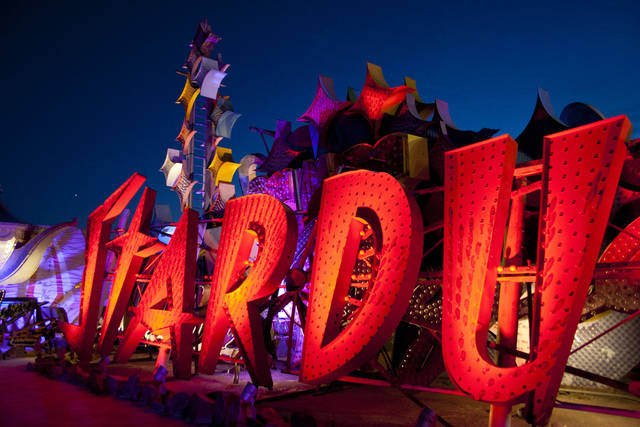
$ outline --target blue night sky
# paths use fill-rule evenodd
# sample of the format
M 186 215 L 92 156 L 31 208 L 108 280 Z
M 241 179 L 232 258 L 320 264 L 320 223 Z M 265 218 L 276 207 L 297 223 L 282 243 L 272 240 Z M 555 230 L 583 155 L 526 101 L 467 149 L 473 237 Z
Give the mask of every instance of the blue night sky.
M 460 129 L 497 128 L 515 138 L 527 123 L 535 105 L 537 86 L 547 89 L 557 114 L 570 102 L 579 101 L 593 105 L 607 117 L 626 113 L 635 127 L 633 137 L 640 137 L 640 51 L 639 2 L 530 2 L 525 5 L 462 2 L 353 2 L 344 1 L 302 2 L 161 2 L 14 2 L 2 8 L 3 101 L 1 107 L 3 165 L 0 169 L 1 200 L 22 222 L 53 224 L 77 218 L 84 228 L 88 214 L 136 170 L 149 178 L 146 184 L 158 191 L 158 203 L 172 204 L 174 219 L 178 217 L 177 196 L 166 187 L 159 171 L 167 148 L 179 148 L 175 140 L 184 116 L 183 107 L 174 103 L 185 81 L 173 71 L 184 63 L 197 24 L 206 16 L 214 32 L 222 37 L 213 54 L 222 51 L 224 62 L 231 64 L 222 94 L 231 96 L 235 110 L 242 114 L 225 146 L 232 147 L 236 161 L 249 152 L 265 151 L 259 136 L 248 131 L 249 125 L 275 130 L 276 119 L 297 120 L 313 99 L 319 74 L 333 77 L 337 94 L 344 99 L 348 85 L 359 91 L 364 81 L 366 61 L 380 65 L 390 86 L 402 85 L 404 75 L 415 78 L 421 98 L 431 103 L 436 97 L 448 102 L 453 120 Z

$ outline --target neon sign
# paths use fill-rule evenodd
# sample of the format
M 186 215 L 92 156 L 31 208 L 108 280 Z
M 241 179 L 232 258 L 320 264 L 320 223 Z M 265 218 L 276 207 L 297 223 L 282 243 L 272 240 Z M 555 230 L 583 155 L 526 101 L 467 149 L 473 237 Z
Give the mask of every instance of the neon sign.
M 271 387 L 272 383 L 260 321 L 258 303 L 276 291 L 290 266 L 297 238 L 297 230 L 293 213 L 290 209 L 273 197 L 266 195 L 251 195 L 229 201 L 225 210 L 224 224 L 220 239 L 216 265 L 226 267 L 215 268 L 211 292 L 208 305 L 199 367 L 204 372 L 213 374 L 218 358 L 224 337 L 230 325 L 235 332 L 248 370 L 255 384 Z M 259 244 L 258 256 L 249 274 L 245 277 L 246 263 L 255 241 Z
M 626 152 L 624 143 L 631 125 L 624 115 L 545 137 L 541 189 L 541 218 L 534 312 L 535 334 L 529 363 L 519 367 L 496 367 L 488 356 L 486 342 L 505 233 L 518 145 L 507 135 L 448 152 L 445 163 L 445 218 L 442 345 L 445 365 L 453 382 L 473 399 L 507 406 L 533 395 L 532 413 L 537 423 L 543 423 L 550 415 L 594 268 Z M 407 308 L 418 274 L 422 249 L 422 217 L 412 194 L 390 175 L 360 170 L 337 175 L 324 181 L 319 215 L 300 380 L 314 384 L 338 379 L 372 358 L 397 326 Z M 231 326 L 254 383 L 268 387 L 272 385 L 260 323 L 258 304 L 277 290 L 290 266 L 297 238 L 295 218 L 289 207 L 269 195 L 252 195 L 230 200 L 226 207 L 206 318 L 193 316 L 198 217 L 195 211 L 186 209 L 170 242 L 163 253 L 139 305 L 130 310 L 135 314 L 118 349 L 117 360 L 127 360 L 147 329 L 170 327 L 176 359 L 175 375 L 185 378 L 191 376 L 192 327 L 204 322 L 203 343 L 199 361 L 200 370 L 207 373 L 214 371 L 225 333 Z M 114 325 L 119 324 L 141 259 L 161 249 L 146 235 L 154 193 L 146 189 L 128 232 L 106 246 L 111 224 L 145 180 L 137 173 L 89 216 L 87 263 L 82 285 L 81 325 L 61 325 L 70 344 L 85 363 L 90 359 L 99 311 L 99 298 L 104 277 L 103 267 L 107 248 L 119 250 L 120 256 L 98 350 L 108 354 L 114 339 Z M 339 317 L 349 284 L 363 223 L 370 225 L 376 237 L 377 271 L 362 305 L 345 329 L 339 329 Z M 247 275 L 247 258 L 256 241 L 259 248 L 257 259 Z M 167 302 L 168 310 L 157 309 L 160 302 Z
M 539 332 L 531 335 L 539 340 L 532 343 L 532 357 L 529 363 L 518 367 L 496 367 L 488 356 L 486 344 L 511 192 L 517 147 L 515 142 L 508 136 L 499 137 L 461 149 L 448 152 L 445 164 L 448 172 L 445 184 L 445 246 L 443 294 L 443 356 L 449 377 L 464 391 L 477 400 L 491 403 L 514 404 L 533 391 L 533 414 L 538 425 L 547 419 L 552 409 L 593 273 L 626 152 L 624 141 L 630 127 L 629 121 L 622 116 L 545 137 L 543 160 L 541 211 L 542 223 L 539 230 L 540 248 L 534 304 L 534 324 Z M 465 165 L 483 164 L 481 176 L 467 176 Z

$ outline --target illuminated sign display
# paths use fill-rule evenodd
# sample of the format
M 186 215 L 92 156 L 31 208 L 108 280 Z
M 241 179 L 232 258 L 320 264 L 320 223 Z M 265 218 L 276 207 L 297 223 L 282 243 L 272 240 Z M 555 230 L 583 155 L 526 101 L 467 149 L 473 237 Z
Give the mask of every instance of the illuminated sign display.
M 532 357 L 528 364 L 517 367 L 496 367 L 488 356 L 486 343 L 511 194 L 517 146 L 509 136 L 498 137 L 475 145 L 448 152 L 446 160 L 447 176 L 445 184 L 445 245 L 443 295 L 443 355 L 447 372 L 458 387 L 475 399 L 491 403 L 515 403 L 530 392 L 534 392 L 534 415 L 538 424 L 549 416 L 552 409 L 593 273 L 626 152 L 624 140 L 631 123 L 624 117 L 617 117 L 545 137 L 542 178 L 541 216 L 544 220 L 539 229 L 540 250 L 534 304 L 534 323 L 538 329 L 538 342 L 532 342 Z M 468 176 L 467 165 L 482 164 L 481 176 Z
M 519 367 L 497 367 L 488 356 L 486 343 L 513 186 L 517 144 L 507 135 L 447 152 L 445 163 L 444 206 L 444 241 L 442 347 L 446 369 L 453 382 L 471 398 L 489 403 L 510 405 L 533 393 L 533 417 L 541 423 L 550 415 L 593 273 L 626 152 L 624 143 L 631 126 L 626 116 L 619 116 L 545 137 L 541 184 L 541 219 L 533 319 L 535 332 L 529 362 Z M 423 240 L 422 217 L 412 194 L 389 174 L 358 170 L 327 178 L 323 184 L 310 289 L 300 380 L 313 384 L 336 380 L 370 360 L 394 331 L 406 311 L 420 270 Z M 176 363 L 173 373 L 187 379 L 191 374 L 193 327 L 205 323 L 198 368 L 207 374 L 214 371 L 226 331 L 232 328 L 253 382 L 271 388 L 272 383 L 261 326 L 259 304 L 276 291 L 290 267 L 298 238 L 294 213 L 280 201 L 268 195 L 250 195 L 230 200 L 226 206 L 206 319 L 193 315 L 198 213 L 186 208 L 174 235 L 163 252 L 139 304 L 131 309 L 134 316 L 117 351 L 117 360 L 127 360 L 147 330 L 170 328 Z M 95 336 L 107 248 L 116 251 L 120 256 L 100 338 L 99 352 L 109 354 L 143 258 L 164 249 L 147 236 L 154 197 L 153 191 L 146 189 L 128 231 L 108 244 L 111 225 L 145 180 L 136 173 L 88 218 L 87 263 L 83 280 L 80 325 L 61 325 L 70 344 L 85 363 L 90 360 Z M 364 223 L 373 229 L 378 262 L 365 299 L 348 326 L 340 330 L 340 319 Z M 247 275 L 247 260 L 257 241 L 258 255 Z M 158 308 L 164 301 L 168 309 Z

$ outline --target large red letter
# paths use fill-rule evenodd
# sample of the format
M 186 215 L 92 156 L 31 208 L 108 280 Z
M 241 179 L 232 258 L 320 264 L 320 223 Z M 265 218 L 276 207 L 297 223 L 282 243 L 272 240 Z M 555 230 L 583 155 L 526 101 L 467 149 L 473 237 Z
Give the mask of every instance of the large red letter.
M 206 317 L 199 367 L 204 373 L 212 373 L 216 366 L 223 340 L 230 323 L 240 345 L 247 368 L 255 384 L 271 387 L 272 383 L 258 309 L 259 302 L 276 291 L 291 264 L 297 238 L 296 220 L 292 211 L 272 196 L 259 194 L 246 196 L 228 201 L 226 207 Z M 259 253 L 249 274 L 244 277 L 250 252 L 257 239 Z
M 195 298 L 195 271 L 196 267 L 198 212 L 186 208 L 169 243 L 155 269 L 138 305 L 130 309 L 135 315 L 128 326 L 123 339 L 116 352 L 116 361 L 123 362 L 127 361 L 147 330 L 156 331 L 169 328 L 172 346 L 175 351 L 174 375 L 179 378 L 189 378 L 191 374 L 192 349 L 194 339 L 193 332 L 194 326 L 202 323 L 202 319 L 193 314 Z M 162 310 L 155 308 L 160 304 L 166 302 L 168 309 Z
M 621 116 L 545 137 L 539 244 L 534 314 L 534 337 L 531 362 L 519 367 L 496 367 L 488 356 L 486 342 L 504 233 L 516 154 L 516 143 L 508 136 L 499 137 L 447 153 L 445 189 L 445 246 L 443 296 L 443 354 L 448 373 L 457 386 L 477 400 L 493 403 L 512 404 L 533 391 L 533 413 L 536 424 L 544 425 L 552 409 L 593 272 L 626 151 L 623 141 L 631 126 L 625 116 Z
M 136 281 L 136 276 L 140 270 L 144 257 L 138 255 L 138 251 L 158 241 L 148 235 L 155 199 L 155 191 L 146 187 L 127 232 L 109 242 L 107 248 L 118 253 L 118 261 L 105 312 L 98 349 L 101 354 L 106 355 L 112 351 L 118 328 L 124 314 Z
M 374 355 L 389 337 L 406 311 L 417 278 L 422 252 L 422 219 L 416 203 L 395 178 L 387 174 L 364 171 L 353 171 L 324 180 L 321 206 L 317 226 L 317 236 L 311 284 L 311 293 L 306 322 L 304 347 L 300 380 L 309 383 L 327 382 L 340 377 L 359 367 Z M 348 253 L 358 249 L 353 243 L 355 226 L 353 219 L 359 216 L 369 222 L 381 243 L 378 253 L 380 261 L 362 306 L 344 330 L 339 331 L 336 319 L 344 304 L 345 278 L 350 277 L 355 261 L 355 253 Z
M 112 222 L 124 209 L 134 195 L 145 181 L 145 177 L 136 173 L 132 176 L 121 186 L 100 206 L 89 215 L 87 226 L 87 246 L 85 258 L 86 262 L 82 281 L 79 326 L 63 322 L 58 323 L 71 347 L 78 353 L 80 361 L 84 364 L 88 363 L 91 359 L 98 318 L 100 314 L 100 301 L 103 286 L 107 251 L 105 245 L 110 236 Z

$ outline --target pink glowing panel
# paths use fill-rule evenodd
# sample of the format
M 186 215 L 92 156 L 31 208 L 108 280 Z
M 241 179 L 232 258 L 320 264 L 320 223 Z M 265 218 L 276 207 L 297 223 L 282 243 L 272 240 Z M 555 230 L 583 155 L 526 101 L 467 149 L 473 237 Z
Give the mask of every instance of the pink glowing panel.
M 230 325 L 241 342 L 241 349 L 254 383 L 270 387 L 271 381 L 257 307 L 262 299 L 275 291 L 290 266 L 297 238 L 297 229 L 294 215 L 287 207 L 273 197 L 260 194 L 233 199 L 227 202 L 208 306 L 199 367 L 202 372 L 212 373 L 215 369 L 224 337 Z M 249 256 L 256 241 L 258 245 L 258 254 L 246 278 Z
M 322 202 L 317 225 L 317 236 L 311 285 L 310 303 L 307 318 L 300 380 L 309 383 L 319 383 L 331 381 L 352 371 L 373 357 L 390 335 L 406 311 L 417 278 L 422 250 L 422 220 L 415 201 L 393 177 L 387 174 L 364 171 L 354 171 L 326 179 L 323 186 Z M 360 236 L 356 233 L 358 220 L 353 218 L 362 218 L 372 227 L 380 243 L 376 250 L 380 262 L 362 305 L 349 324 L 340 332 L 336 317 L 344 303 L 344 273 L 353 269 L 355 253 Z
M 104 279 L 107 250 L 105 245 L 110 236 L 112 222 L 123 210 L 147 178 L 135 173 L 97 208 L 89 215 L 87 225 L 87 240 L 86 263 L 82 281 L 79 326 L 63 322 L 58 323 L 69 344 L 78 355 L 81 363 L 88 363 L 91 359 L 94 341 L 100 309 L 100 301 Z
M 502 249 L 516 153 L 516 143 L 508 136 L 499 137 L 447 153 L 445 192 L 445 247 L 443 295 L 443 354 L 448 373 L 457 386 L 477 400 L 493 403 L 513 404 L 533 392 L 532 417 L 537 424 L 545 424 L 551 412 L 593 271 L 625 155 L 624 139 L 629 129 L 629 121 L 621 116 L 545 137 L 537 282 L 534 304 L 534 323 L 532 361 L 520 367 L 499 368 L 492 364 L 486 349 L 487 334 L 496 283 L 496 273 Z
M 202 319 L 193 314 L 195 294 L 195 271 L 196 267 L 198 212 L 186 208 L 171 239 L 155 269 L 138 305 L 130 309 L 134 316 L 127 328 L 116 354 L 116 361 L 123 362 L 128 360 L 147 330 L 156 332 L 167 329 L 170 331 L 171 345 L 175 355 L 173 371 L 176 377 L 188 379 L 191 375 L 192 348 L 194 339 L 193 332 L 194 327 L 202 323 Z M 156 308 L 164 304 L 168 305 L 166 310 Z
M 333 80 L 330 77 L 320 76 L 314 98 L 311 104 L 307 110 L 297 121 L 312 123 L 321 133 L 318 140 L 314 138 L 313 143 L 314 156 L 318 154 L 318 144 L 324 145 L 327 137 L 327 131 L 331 120 L 340 112 L 351 106 L 351 102 L 338 100 L 334 88 Z
M 139 272 L 144 258 L 138 252 L 154 243 L 158 240 L 147 235 L 153 212 L 156 192 L 146 187 L 129 227 L 128 231 L 108 243 L 107 248 L 117 253 L 118 261 L 105 313 L 99 344 L 99 352 L 104 355 L 108 355 L 112 350 L 118 327 L 124 315 L 136 281 L 136 276 Z
M 320 76 L 314 98 L 307 111 L 297 120 L 303 122 L 309 122 L 314 124 L 318 129 L 322 129 L 326 127 L 331 119 L 337 112 L 350 106 L 351 102 L 338 100 L 334 88 L 333 80 L 330 77 Z

